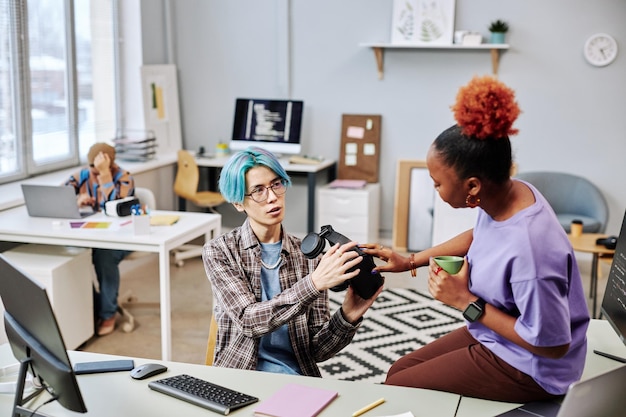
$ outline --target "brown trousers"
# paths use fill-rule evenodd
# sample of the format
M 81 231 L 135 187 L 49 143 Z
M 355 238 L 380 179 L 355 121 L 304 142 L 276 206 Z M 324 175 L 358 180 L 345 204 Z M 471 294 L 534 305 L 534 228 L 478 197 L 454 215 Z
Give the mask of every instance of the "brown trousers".
M 430 389 L 449 392 L 471 397 L 498 401 L 522 403 L 533 401 L 551 400 L 563 397 L 549 394 L 530 377 L 502 360 L 472 337 L 465 325 L 415 351 L 402 357 L 394 363 L 388 372 L 385 384 Z

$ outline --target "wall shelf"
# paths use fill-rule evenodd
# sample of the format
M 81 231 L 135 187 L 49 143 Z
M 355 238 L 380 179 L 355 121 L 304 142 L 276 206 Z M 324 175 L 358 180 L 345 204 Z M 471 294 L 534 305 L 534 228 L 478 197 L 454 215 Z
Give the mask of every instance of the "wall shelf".
M 483 44 L 471 46 L 455 44 L 449 45 L 399 45 L 384 43 L 362 43 L 358 46 L 372 48 L 376 60 L 378 72 L 378 78 L 382 81 L 384 74 L 384 49 L 413 49 L 448 50 L 489 50 L 491 54 L 492 70 L 493 74 L 497 76 L 498 71 L 500 51 L 503 50 L 509 49 L 509 44 Z

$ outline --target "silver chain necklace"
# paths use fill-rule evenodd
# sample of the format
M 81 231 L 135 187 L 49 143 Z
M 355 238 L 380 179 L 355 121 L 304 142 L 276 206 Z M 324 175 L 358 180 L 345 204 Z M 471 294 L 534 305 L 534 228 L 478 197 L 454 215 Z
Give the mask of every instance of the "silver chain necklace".
M 262 266 L 269 270 L 273 270 L 279 267 L 282 261 L 282 244 L 280 241 L 275 243 L 269 244 L 265 244 L 261 243 L 261 262 Z M 278 259 L 273 265 L 269 265 L 263 261 L 264 254 L 266 258 L 270 258 L 272 255 L 276 255 L 274 254 L 278 254 Z
M 279 256 L 279 258 L 275 264 L 271 265 L 266 264 L 261 258 L 261 263 L 264 268 L 271 270 L 275 269 L 281 264 L 282 260 L 282 256 Z

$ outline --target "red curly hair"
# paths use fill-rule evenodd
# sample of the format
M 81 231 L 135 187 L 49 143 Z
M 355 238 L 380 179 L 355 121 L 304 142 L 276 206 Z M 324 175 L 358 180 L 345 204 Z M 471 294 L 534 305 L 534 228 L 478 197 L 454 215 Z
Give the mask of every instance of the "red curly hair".
M 498 139 L 517 134 L 518 130 L 511 127 L 521 112 L 515 99 L 515 95 L 513 90 L 492 76 L 475 76 L 467 85 L 460 88 L 457 95 L 455 104 L 451 106 L 457 124 L 461 127 L 462 133 L 466 136 L 482 140 L 489 139 Z

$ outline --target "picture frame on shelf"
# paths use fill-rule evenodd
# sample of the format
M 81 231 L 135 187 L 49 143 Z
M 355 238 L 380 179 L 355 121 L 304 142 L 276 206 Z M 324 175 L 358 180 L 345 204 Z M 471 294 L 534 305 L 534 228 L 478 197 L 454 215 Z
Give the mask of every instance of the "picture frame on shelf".
M 455 14 L 455 0 L 394 0 L 391 27 L 391 45 L 453 45 Z

